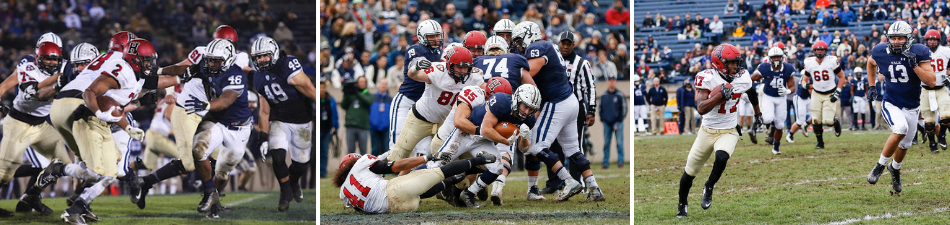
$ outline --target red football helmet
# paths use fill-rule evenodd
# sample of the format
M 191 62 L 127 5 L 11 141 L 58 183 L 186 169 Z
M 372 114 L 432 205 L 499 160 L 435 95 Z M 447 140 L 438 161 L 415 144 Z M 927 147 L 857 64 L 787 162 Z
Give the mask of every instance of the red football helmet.
M 782 42 L 776 42 L 770 47 L 777 47 L 783 50 L 783 52 L 786 48 L 785 44 Z
M 447 64 L 449 70 L 449 74 L 457 83 L 461 82 L 462 83 L 470 76 L 472 68 L 473 63 L 473 59 L 472 55 L 470 51 L 464 47 L 457 46 L 450 49 L 446 50 L 446 57 L 448 60 Z M 460 72 L 455 70 L 457 67 L 465 70 L 464 72 Z
M 125 49 L 127 45 L 131 40 L 136 39 L 136 37 L 133 33 L 126 31 L 121 31 L 116 33 L 111 37 L 109 45 L 109 52 L 116 51 L 122 52 Z
M 505 93 L 511 95 L 512 93 L 512 87 L 507 79 L 500 77 L 492 77 L 487 81 L 485 88 L 486 98 L 490 98 L 493 94 L 498 93 Z
M 35 52 L 35 59 L 40 69 L 51 75 L 56 73 L 60 66 L 63 57 L 62 53 L 61 48 L 52 42 L 42 42 Z M 53 63 L 47 63 L 48 60 L 56 61 Z
M 465 36 L 463 41 L 463 45 L 472 53 L 474 57 L 481 57 L 484 53 L 484 46 L 487 41 L 487 37 L 479 31 L 469 31 Z
M 827 43 L 823 41 L 817 41 L 816 43 L 812 45 L 812 51 L 815 55 L 815 56 L 819 58 L 823 58 L 827 55 L 828 47 Z M 821 51 L 820 53 L 817 51 Z
M 349 154 L 348 154 L 342 159 L 338 169 L 342 171 L 345 167 L 352 166 L 359 158 L 363 157 L 360 155 L 355 153 L 351 153 Z
M 727 82 L 731 82 L 742 70 L 741 64 L 742 58 L 738 48 L 730 44 L 722 44 L 714 48 L 712 59 L 712 65 Z M 735 65 L 729 65 L 733 63 Z
M 238 40 L 238 35 L 235 30 L 231 27 L 227 25 L 222 25 L 218 27 L 217 27 L 215 31 L 214 30 L 213 38 L 218 39 L 226 39 L 233 43 L 231 44 L 236 44 Z
M 932 50 L 930 51 L 935 51 L 939 46 L 941 37 L 941 33 L 938 31 L 933 29 L 929 29 L 925 34 L 924 39 L 924 44 Z
M 148 75 L 147 71 L 151 71 L 152 67 L 156 65 L 157 54 L 153 45 L 148 41 L 144 39 L 135 39 L 130 41 L 123 52 L 124 53 L 123 57 L 130 65 L 135 72 L 144 72 Z

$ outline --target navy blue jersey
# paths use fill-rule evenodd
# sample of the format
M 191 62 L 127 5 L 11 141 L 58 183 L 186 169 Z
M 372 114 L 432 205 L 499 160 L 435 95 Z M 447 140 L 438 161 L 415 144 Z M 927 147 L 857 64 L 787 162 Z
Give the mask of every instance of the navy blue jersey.
M 402 84 L 400 87 L 398 92 L 403 94 L 406 97 L 414 101 L 418 101 L 421 97 L 425 90 L 425 83 L 414 80 L 408 77 L 409 65 L 411 60 L 418 57 L 423 57 L 432 62 L 439 62 L 441 57 L 442 48 L 431 49 L 420 44 L 416 44 L 411 46 L 406 50 L 404 62 L 404 79 Z
M 498 119 L 498 122 L 508 122 L 517 125 L 525 124 L 526 123 L 530 125 L 534 124 L 536 120 L 533 115 L 524 120 L 520 120 L 515 116 L 514 116 L 511 108 L 512 100 L 511 95 L 504 93 L 496 93 L 491 96 L 486 104 L 481 107 L 477 107 L 473 109 L 469 119 L 473 124 L 480 125 L 485 115 L 487 110 L 490 110 L 494 116 Z
M 634 86 L 633 97 L 634 101 L 634 105 L 646 105 L 645 95 L 647 92 L 645 85 L 641 84 L 635 87 Z
M 804 82 L 800 82 L 795 86 L 797 86 L 796 95 L 803 99 L 809 99 L 811 94 L 808 92 L 807 87 L 808 86 L 803 87 L 802 84 Z M 808 77 L 808 83 L 810 84 L 812 82 L 810 77 Z
M 506 54 L 502 55 L 487 55 L 479 57 L 474 60 L 474 66 L 485 72 L 485 82 L 492 77 L 502 77 L 509 81 L 512 87 L 512 90 L 516 90 L 521 84 L 522 73 L 522 69 L 530 70 L 527 60 L 524 56 L 513 54 Z
M 216 122 L 226 125 L 236 125 L 241 124 L 247 121 L 251 118 L 251 110 L 248 106 L 247 93 L 247 80 L 241 68 L 236 65 L 232 65 L 229 69 L 218 75 L 212 78 L 212 86 L 216 93 L 222 93 L 226 90 L 232 90 L 239 93 L 238 98 L 225 109 L 217 111 L 211 111 L 208 115 L 212 116 Z
M 872 49 L 871 53 L 873 58 L 878 66 L 877 70 L 884 76 L 885 85 L 884 100 L 898 107 L 905 108 L 918 108 L 920 104 L 921 82 L 919 78 L 903 54 L 890 54 L 886 43 L 880 43 Z M 920 44 L 913 44 L 909 51 L 916 53 L 916 60 L 921 61 L 927 61 L 931 60 L 929 49 L 925 46 Z
M 566 73 L 566 68 L 557 46 L 551 42 L 542 40 L 543 41 L 537 41 L 528 46 L 525 52 L 526 59 L 532 59 L 542 57 L 546 59 L 546 62 L 534 77 L 533 77 L 541 94 L 542 102 L 549 102 L 556 103 L 568 98 L 573 93 L 573 89 L 568 81 Z
M 314 113 L 309 106 L 312 101 L 299 92 L 295 87 L 289 84 L 293 74 L 297 74 L 302 75 L 299 61 L 293 56 L 286 56 L 278 59 L 277 63 L 268 70 L 264 71 L 260 71 L 254 75 L 253 81 L 251 86 L 255 92 L 263 95 L 270 107 L 270 120 L 291 123 L 307 123 L 313 120 Z
M 849 84 L 853 87 L 854 91 L 854 95 L 852 96 L 859 97 L 864 97 L 866 94 L 866 89 L 868 86 L 868 81 L 864 79 L 860 79 L 860 80 L 856 79 L 852 79 Z
M 766 84 L 763 89 L 763 91 L 766 95 L 774 97 L 780 97 L 779 88 L 783 87 L 787 87 L 787 80 L 791 77 L 794 72 L 794 66 L 788 63 L 783 63 L 781 70 L 773 70 L 770 63 L 762 63 L 757 67 L 757 71 L 763 76 L 761 82 Z
M 841 92 L 839 96 L 841 100 L 840 102 L 841 106 L 845 107 L 853 105 L 852 104 L 852 96 L 850 92 L 851 85 L 849 82 L 845 82 L 842 87 Z

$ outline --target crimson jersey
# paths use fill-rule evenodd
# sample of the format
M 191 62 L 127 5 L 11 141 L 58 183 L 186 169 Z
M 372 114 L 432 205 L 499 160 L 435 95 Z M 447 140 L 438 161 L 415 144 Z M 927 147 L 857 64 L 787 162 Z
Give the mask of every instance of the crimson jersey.
M 480 85 L 484 83 L 481 70 L 476 68 L 472 68 L 472 72 L 465 81 L 457 83 L 449 74 L 449 69 L 447 63 L 443 62 L 433 62 L 429 68 L 424 71 L 427 75 L 430 82 L 426 84 L 426 88 L 422 96 L 415 104 L 416 110 L 428 121 L 434 123 L 442 123 L 450 111 L 455 101 L 456 96 L 463 87 L 474 85 Z
M 386 189 L 389 180 L 385 180 L 381 174 L 373 173 L 370 169 L 374 164 L 382 161 L 371 155 L 364 155 L 355 162 L 341 187 L 339 197 L 346 205 L 354 207 L 368 213 L 384 213 L 388 211 L 388 197 Z
M 743 94 L 750 88 L 752 88 L 752 81 L 748 71 L 742 69 L 740 74 L 735 77 L 732 82 L 728 82 L 718 74 L 720 73 L 713 69 L 707 69 L 697 74 L 695 85 L 697 90 L 706 90 L 711 91 L 722 84 L 729 83 L 733 85 L 733 95 L 724 102 L 702 116 L 702 126 L 708 127 L 714 129 L 730 129 L 736 127 L 738 120 L 736 113 L 738 105 Z

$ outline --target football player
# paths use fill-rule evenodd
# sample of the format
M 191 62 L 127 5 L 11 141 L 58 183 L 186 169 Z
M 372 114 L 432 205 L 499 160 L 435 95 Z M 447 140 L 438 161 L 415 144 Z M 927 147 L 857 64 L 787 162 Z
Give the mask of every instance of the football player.
M 839 104 L 837 102 L 843 85 L 847 81 L 840 67 L 839 61 L 838 57 L 827 54 L 828 50 L 828 45 L 823 41 L 818 41 L 812 46 L 813 56 L 807 57 L 804 61 L 804 74 L 811 79 L 814 92 L 811 97 L 811 118 L 817 140 L 816 149 L 824 148 L 823 131 L 823 126 L 830 125 L 834 127 L 835 135 L 840 137 L 841 131 L 840 121 L 835 116 Z
M 407 117 L 402 133 L 388 157 L 389 161 L 396 161 L 408 157 L 413 147 L 425 137 L 434 135 L 433 130 L 438 128 L 439 124 L 445 120 L 458 93 L 464 86 L 479 85 L 484 83 L 481 70 L 472 67 L 472 55 L 465 47 L 454 47 L 446 50 L 448 62 L 431 62 L 425 58 L 420 58 L 410 63 L 409 78 L 426 83 L 425 93 L 415 104 L 412 108 L 412 114 Z
M 850 80 L 850 90 L 853 100 L 852 106 L 854 126 L 857 126 L 857 120 L 859 113 L 861 121 L 865 121 L 860 126 L 859 130 L 867 130 L 865 126 L 867 122 L 868 103 L 865 97 L 868 85 L 868 81 L 864 75 L 864 70 L 859 67 L 855 67 L 853 71 L 853 79 Z M 946 97 L 950 98 L 950 94 Z
M 760 105 L 762 121 L 765 124 L 771 125 L 771 130 L 768 132 L 773 141 L 772 153 L 777 155 L 781 154 L 780 147 L 780 142 L 788 110 L 785 96 L 794 93 L 793 89 L 795 85 L 794 78 L 792 75 L 795 71 L 794 66 L 786 62 L 787 61 L 783 49 L 776 47 L 772 47 L 768 52 L 769 61 L 759 65 L 751 76 L 751 80 L 762 81 L 764 96 Z
M 481 32 L 479 31 L 471 31 L 466 33 L 464 37 L 462 42 L 463 46 L 467 48 L 472 54 L 474 59 L 483 56 L 485 53 L 484 47 L 488 38 Z
M 140 209 L 144 209 L 146 204 L 145 199 L 150 188 L 155 184 L 163 180 L 178 176 L 195 170 L 195 163 L 193 155 L 194 137 L 203 117 L 207 114 L 207 111 L 198 111 L 194 113 L 188 113 L 184 107 L 193 96 L 204 102 L 210 101 L 208 93 L 213 92 L 212 84 L 202 79 L 187 79 L 177 88 L 166 88 L 165 102 L 169 104 L 175 103 L 170 115 L 171 131 L 175 134 L 178 158 L 151 173 L 143 178 L 141 192 L 130 192 L 130 200 L 137 205 Z M 200 74 L 202 57 L 207 50 L 207 46 L 199 46 L 194 49 L 186 59 L 174 65 L 157 69 L 157 73 L 162 74 L 190 76 L 194 74 Z M 238 35 L 234 29 L 223 24 L 215 30 L 213 37 L 217 39 L 223 39 L 231 42 L 232 46 L 238 41 Z M 245 71 L 249 65 L 249 59 L 246 53 L 236 51 L 233 62 Z M 175 97 L 176 93 L 180 97 Z
M 353 208 L 359 212 L 378 214 L 383 213 L 401 213 L 412 212 L 418 209 L 420 199 L 434 196 L 447 186 L 452 185 L 463 179 L 464 172 L 476 166 L 495 162 L 495 157 L 490 154 L 480 154 L 470 159 L 453 162 L 441 167 L 414 171 L 406 175 L 397 177 L 390 180 L 383 179 L 383 174 L 392 174 L 405 171 L 430 161 L 439 159 L 430 155 L 419 157 L 406 158 L 398 161 L 381 160 L 371 155 L 362 155 L 351 153 L 344 157 L 333 179 L 335 185 L 341 188 L 339 196 L 346 208 Z
M 806 76 L 802 76 L 801 85 L 797 85 L 793 102 L 795 113 L 795 122 L 790 129 L 786 139 L 789 143 L 795 143 L 794 138 L 794 134 L 799 130 L 801 130 L 803 136 L 808 137 L 807 127 L 811 124 L 807 116 L 810 114 L 810 108 L 811 100 L 810 100 L 812 88 L 811 87 L 810 77 Z
M 565 64 L 557 45 L 542 39 L 542 34 L 538 25 L 532 22 L 525 21 L 518 24 L 513 31 L 513 45 L 515 49 L 524 49 L 524 55 L 528 60 L 530 70 L 528 74 L 533 77 L 541 94 L 541 105 L 530 105 L 536 110 L 540 110 L 541 115 L 531 129 L 535 131 L 531 136 L 531 146 L 525 154 L 526 160 L 525 166 L 528 171 L 529 181 L 528 200 L 534 200 L 543 199 L 537 187 L 537 179 L 542 161 L 552 169 L 565 184 L 563 190 L 555 200 L 560 201 L 566 200 L 580 192 L 582 188 L 581 184 L 572 178 L 567 170 L 558 159 L 556 154 L 547 149 L 558 138 L 565 155 L 577 166 L 583 178 L 589 187 L 588 196 L 588 201 L 601 201 L 605 199 L 590 168 L 590 162 L 580 150 L 579 140 L 576 123 L 578 116 L 578 102 L 568 81 Z
M 252 46 L 251 55 L 257 68 L 252 89 L 253 93 L 265 95 L 266 101 L 260 101 L 261 106 L 268 105 L 269 111 L 260 110 L 260 125 L 264 143 L 261 150 L 269 150 L 273 160 L 273 168 L 282 193 L 278 206 L 279 211 L 286 211 L 292 199 L 302 203 L 303 197 L 300 189 L 299 178 L 306 173 L 307 167 L 310 157 L 310 148 L 313 143 L 307 134 L 311 132 L 315 113 L 307 104 L 316 100 L 316 90 L 311 81 L 302 71 L 301 64 L 293 55 L 280 56 L 278 44 L 269 37 L 258 38 Z M 288 152 L 293 162 L 288 166 L 285 160 Z M 261 153 L 266 156 L 266 151 Z
M 158 101 L 155 112 L 151 121 L 149 129 L 145 132 L 144 139 L 145 148 L 142 150 L 144 165 L 146 170 L 151 170 L 155 169 L 159 154 L 172 158 L 179 158 L 176 144 L 169 136 L 174 134 L 171 129 L 171 121 L 170 123 L 171 112 L 174 106 L 163 101 Z
M 884 107 L 883 112 L 885 120 L 891 128 L 892 133 L 885 142 L 880 158 L 869 174 L 867 180 L 871 184 L 875 184 L 886 166 L 892 177 L 892 188 L 898 195 L 902 190 L 900 174 L 901 165 L 914 136 L 916 136 L 917 128 L 914 124 L 918 119 L 921 102 L 921 82 L 929 88 L 936 87 L 938 82 L 931 66 L 931 53 L 926 46 L 913 43 L 912 27 L 904 21 L 897 21 L 891 25 L 887 31 L 887 43 L 880 43 L 871 50 L 872 57 L 867 63 L 868 73 L 869 80 L 875 80 L 879 71 L 884 77 Z M 877 96 L 875 87 L 870 86 L 871 96 Z M 887 163 L 893 156 L 893 161 L 889 164 Z
M 443 36 L 442 26 L 437 22 L 433 20 L 426 20 L 419 23 L 416 33 L 419 43 L 411 46 L 406 50 L 404 65 L 404 77 L 403 82 L 399 87 L 399 91 L 393 98 L 389 115 L 390 119 L 390 134 L 391 132 L 389 147 L 390 151 L 395 148 L 396 143 L 411 112 L 411 108 L 419 101 L 426 89 L 426 83 L 409 78 L 409 71 L 417 66 L 413 62 L 418 62 L 422 59 L 432 62 L 439 62 L 442 54 Z
M 504 39 L 507 46 L 511 46 L 512 42 L 512 33 L 517 24 L 508 19 L 502 19 L 494 24 L 492 31 L 492 36 L 496 36 L 500 37 Z M 508 48 L 506 51 L 510 51 Z
M 508 45 L 501 37 L 493 36 L 486 41 L 484 48 L 485 56 L 474 59 L 474 66 L 484 71 L 484 79 L 487 80 L 493 77 L 500 77 L 506 79 L 511 86 L 512 90 L 517 89 L 522 84 L 535 84 L 533 77 L 524 75 L 529 74 L 529 68 L 527 60 L 524 56 L 516 54 L 509 54 L 508 49 Z
M 938 143 L 943 150 L 947 149 L 945 134 L 947 127 L 950 127 L 950 93 L 945 87 L 950 84 L 950 80 L 947 80 L 947 66 L 950 66 L 950 48 L 944 46 L 940 46 L 941 35 L 939 31 L 935 30 L 928 30 L 924 37 L 926 46 L 930 49 L 931 55 L 931 60 L 930 64 L 935 75 L 937 83 L 933 88 L 921 85 L 924 90 L 921 95 L 921 113 L 924 120 L 924 128 L 930 142 L 930 147 L 931 151 L 936 152 Z M 940 124 L 939 129 L 938 139 L 935 143 L 934 137 L 935 125 L 937 121 L 936 115 L 939 115 L 939 120 Z
M 633 99 L 634 103 L 633 120 L 635 120 L 634 133 L 636 135 L 640 135 L 640 131 L 642 130 L 646 133 L 646 124 L 645 120 L 648 120 L 649 107 L 646 103 L 646 99 L 645 96 L 647 92 L 646 87 L 641 81 L 640 75 L 634 75 L 630 78 L 633 83 Z
M 704 70 L 697 74 L 695 86 L 697 91 L 696 98 L 699 113 L 703 115 L 701 128 L 689 152 L 685 169 L 680 181 L 679 200 L 676 217 L 687 217 L 687 197 L 692 184 L 693 180 L 709 157 L 715 152 L 715 159 L 710 176 L 703 188 L 701 207 L 705 210 L 711 206 L 714 185 L 719 181 L 723 172 L 739 138 L 739 133 L 736 129 L 737 122 L 736 107 L 742 94 L 752 87 L 752 81 L 747 70 L 741 67 L 742 58 L 737 48 L 730 44 L 722 44 L 714 48 L 712 58 L 713 69 Z M 716 93 L 710 93 L 719 88 L 718 97 L 714 97 Z

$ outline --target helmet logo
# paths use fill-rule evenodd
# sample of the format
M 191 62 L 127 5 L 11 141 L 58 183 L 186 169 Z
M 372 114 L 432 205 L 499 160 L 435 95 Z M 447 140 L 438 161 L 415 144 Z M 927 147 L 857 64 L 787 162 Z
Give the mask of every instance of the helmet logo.
M 140 42 L 131 42 L 133 43 L 129 43 L 129 49 L 127 53 L 130 54 L 135 54 L 136 51 L 137 53 L 137 47 L 139 46 Z

